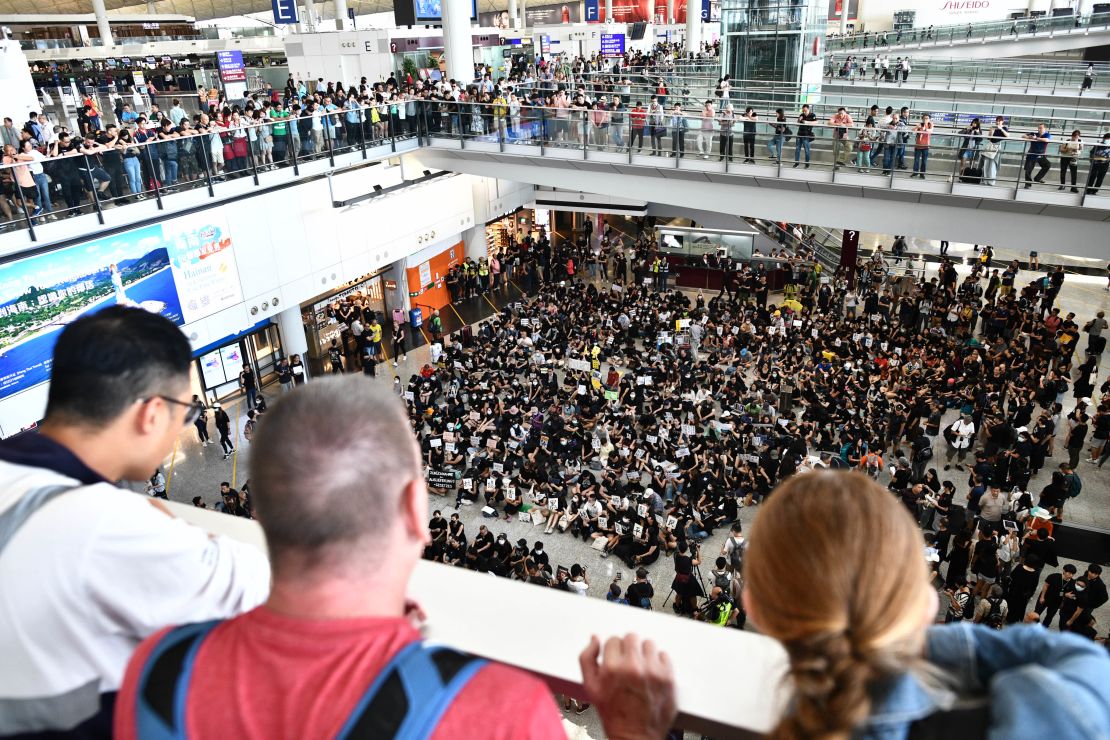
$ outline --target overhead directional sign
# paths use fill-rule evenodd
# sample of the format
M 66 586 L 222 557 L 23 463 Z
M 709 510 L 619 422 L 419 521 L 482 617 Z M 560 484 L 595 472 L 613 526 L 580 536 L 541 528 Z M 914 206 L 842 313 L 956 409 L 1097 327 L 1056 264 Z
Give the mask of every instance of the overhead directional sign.
M 272 0 L 272 5 L 274 20 L 275 24 L 298 24 L 297 7 L 295 0 Z

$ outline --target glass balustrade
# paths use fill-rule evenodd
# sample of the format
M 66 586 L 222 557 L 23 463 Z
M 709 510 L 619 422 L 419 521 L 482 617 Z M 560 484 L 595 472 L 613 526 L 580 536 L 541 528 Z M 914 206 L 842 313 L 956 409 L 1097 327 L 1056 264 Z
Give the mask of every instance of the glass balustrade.
M 24 230 L 35 242 L 36 228 L 53 219 L 94 213 L 102 224 L 105 210 L 152 198 L 163 209 L 164 199 L 182 191 L 199 189 L 216 198 L 234 180 L 267 187 L 300 176 L 303 164 L 324 160 L 311 174 L 426 146 L 629 164 L 639 166 L 832 182 L 858 187 L 893 188 L 1080 206 L 1099 192 L 1110 161 L 1105 147 L 1096 147 L 1095 130 L 1088 130 L 1084 148 L 1074 159 L 1062 155 L 1057 135 L 1042 152 L 1015 129 L 1008 139 L 991 140 L 992 121 L 984 121 L 983 136 L 964 135 L 939 125 L 924 139 L 916 118 L 905 128 L 887 130 L 835 124 L 825 117 L 801 123 L 793 111 L 782 124 L 769 121 L 762 111 L 746 120 L 743 108 L 706 118 L 667 108 L 661 115 L 644 109 L 595 110 L 420 101 L 403 118 L 399 110 L 362 108 L 286 119 L 276 123 L 207 123 L 208 128 L 141 142 L 113 140 L 104 145 L 89 143 L 59 156 L 56 145 L 37 163 L 14 162 L 9 156 L 0 167 L 5 196 L 0 197 L 0 230 Z M 266 175 L 283 168 L 287 174 Z
M 1097 13 L 1085 17 L 1072 15 L 1053 17 L 1044 17 L 927 27 L 883 32 L 863 32 L 844 36 L 828 35 L 826 48 L 830 51 L 846 51 L 900 46 L 918 48 L 1012 38 L 1044 37 L 1064 33 L 1084 33 L 1091 28 L 1103 28 L 1110 25 L 1110 13 Z

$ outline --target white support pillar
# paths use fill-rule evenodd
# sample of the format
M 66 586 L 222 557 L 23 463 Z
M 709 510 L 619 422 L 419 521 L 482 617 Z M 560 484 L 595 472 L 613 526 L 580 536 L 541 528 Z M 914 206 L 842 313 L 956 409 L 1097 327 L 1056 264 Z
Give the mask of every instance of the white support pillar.
M 701 11 L 701 4 L 699 0 L 688 0 L 686 8 L 686 17 L 685 46 L 687 54 L 698 54 L 701 46 L 701 32 L 702 28 Z
M 517 0 L 509 0 L 508 4 L 508 8 L 510 28 L 514 29 L 518 29 L 522 27 L 520 19 L 518 15 L 518 5 Z
M 648 24 L 652 26 L 655 22 L 656 0 L 648 0 L 647 9 Z M 651 45 L 654 46 L 654 41 Z
M 470 84 L 474 78 L 473 50 L 470 21 L 470 0 L 443 0 L 442 5 L 443 35 L 448 79 L 454 79 L 462 86 Z
M 666 23 L 669 25 L 673 25 L 675 21 L 675 0 L 667 0 L 666 9 Z
M 102 43 L 106 47 L 110 47 L 114 46 L 114 41 L 111 32 L 105 5 L 104 0 L 92 0 L 93 9 Z
M 304 363 L 307 374 L 308 341 L 303 323 L 301 311 L 299 306 L 295 305 L 282 311 L 275 317 L 280 331 L 283 351 L 286 357 L 290 358 L 294 355 L 300 355 Z
M 335 22 L 336 29 L 340 31 L 348 29 L 348 9 L 347 0 L 334 0 Z
M 848 6 L 846 2 L 842 7 L 840 21 L 840 33 L 842 36 L 848 34 Z
M 519 7 L 519 29 L 527 29 L 528 27 L 526 12 L 526 8 L 527 4 L 526 0 L 517 0 Z

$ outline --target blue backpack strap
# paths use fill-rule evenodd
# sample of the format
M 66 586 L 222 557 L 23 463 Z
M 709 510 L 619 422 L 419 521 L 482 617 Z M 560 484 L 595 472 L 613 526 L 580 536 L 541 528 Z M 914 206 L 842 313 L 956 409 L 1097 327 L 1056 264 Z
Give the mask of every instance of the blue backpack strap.
M 147 740 L 172 740 L 185 737 L 185 714 L 189 684 L 196 655 L 203 641 L 220 620 L 181 626 L 166 633 L 157 643 L 147 658 L 141 672 L 136 694 L 136 736 Z
M 456 696 L 488 661 L 445 648 L 417 641 L 400 650 L 382 670 L 357 704 L 338 736 L 343 740 L 358 738 L 373 738 L 377 740 L 423 740 L 429 737 Z

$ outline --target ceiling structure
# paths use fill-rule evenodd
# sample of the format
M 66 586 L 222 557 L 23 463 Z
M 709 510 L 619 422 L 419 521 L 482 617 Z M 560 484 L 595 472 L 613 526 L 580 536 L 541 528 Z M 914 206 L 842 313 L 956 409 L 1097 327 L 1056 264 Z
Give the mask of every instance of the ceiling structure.
M 104 0 L 110 14 L 124 13 L 129 14 L 155 13 L 184 15 L 191 16 L 200 21 L 272 11 L 271 0 L 155 0 L 149 3 L 132 0 Z M 93 12 L 90 0 L 40 0 L 34 4 L 36 13 L 67 14 L 85 14 Z M 348 7 L 353 8 L 358 15 L 393 11 L 393 0 L 348 0 Z M 27 0 L 0 0 L 0 15 L 27 13 Z M 478 0 L 479 11 L 504 10 L 507 6 L 507 0 Z M 334 4 L 326 0 L 315 2 L 315 11 L 325 19 L 334 18 Z

